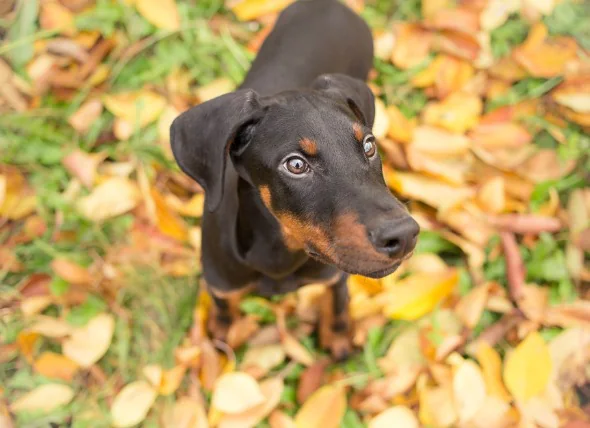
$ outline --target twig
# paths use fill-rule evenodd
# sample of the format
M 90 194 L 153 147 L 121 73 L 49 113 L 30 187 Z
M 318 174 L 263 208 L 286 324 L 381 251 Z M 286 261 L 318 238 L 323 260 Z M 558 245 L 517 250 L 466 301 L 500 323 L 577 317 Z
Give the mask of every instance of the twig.
M 513 233 L 505 231 L 499 233 L 506 263 L 506 269 L 509 293 L 513 301 L 518 304 L 523 294 L 523 289 L 525 282 L 526 270 L 515 238 Z

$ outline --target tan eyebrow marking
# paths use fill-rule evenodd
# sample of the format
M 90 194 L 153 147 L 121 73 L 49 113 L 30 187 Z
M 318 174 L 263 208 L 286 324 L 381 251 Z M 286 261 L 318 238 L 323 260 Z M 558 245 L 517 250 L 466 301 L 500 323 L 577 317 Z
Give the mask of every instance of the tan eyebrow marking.
M 302 138 L 299 143 L 302 150 L 308 155 L 313 156 L 317 154 L 318 150 L 316 142 L 308 138 Z
M 359 143 L 362 143 L 363 139 L 363 132 L 360 124 L 356 123 L 353 124 L 353 129 L 354 135 L 356 139 Z

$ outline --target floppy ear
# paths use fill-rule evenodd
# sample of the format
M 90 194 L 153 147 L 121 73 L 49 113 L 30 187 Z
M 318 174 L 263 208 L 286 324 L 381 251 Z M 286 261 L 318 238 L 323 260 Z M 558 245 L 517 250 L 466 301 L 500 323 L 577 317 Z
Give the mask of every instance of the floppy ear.
M 358 79 L 342 74 L 324 74 L 315 79 L 312 85 L 313 89 L 325 91 L 345 101 L 360 121 L 365 125 L 372 128 L 375 115 L 375 108 L 374 95 L 366 83 Z
M 206 195 L 206 204 L 209 211 L 215 211 L 223 197 L 225 170 L 230 147 L 237 134 L 244 124 L 250 121 L 259 109 L 258 94 L 252 90 L 239 90 L 234 92 L 220 96 L 190 109 L 183 113 L 174 120 L 170 129 L 170 138 L 172 151 L 177 163 L 184 172 L 195 180 L 204 188 Z M 241 146 L 245 144 L 241 138 Z

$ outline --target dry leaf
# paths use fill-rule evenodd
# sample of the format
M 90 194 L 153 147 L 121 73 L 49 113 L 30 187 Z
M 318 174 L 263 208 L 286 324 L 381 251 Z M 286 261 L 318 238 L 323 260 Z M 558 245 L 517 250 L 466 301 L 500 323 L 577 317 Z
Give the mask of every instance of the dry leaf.
M 391 290 L 390 300 L 384 309 L 384 314 L 392 319 L 415 320 L 430 312 L 445 298 L 454 290 L 458 281 L 458 272 L 454 269 L 450 269 L 444 274 L 435 274 L 421 273 L 412 275 L 396 284 Z
M 454 156 L 463 155 L 467 153 L 470 147 L 470 142 L 468 138 L 463 135 L 449 132 L 439 128 L 428 126 L 419 126 L 415 129 L 413 138 L 411 142 L 411 147 L 422 152 L 430 155 L 442 157 L 447 156 Z
M 219 411 L 230 414 L 235 414 L 242 413 L 264 402 L 265 398 L 258 384 L 254 378 L 246 373 L 237 372 L 223 374 L 217 381 L 213 393 L 212 402 L 212 406 Z
M 426 124 L 442 127 L 452 132 L 463 133 L 477 125 L 480 116 L 483 110 L 483 105 L 482 101 L 478 96 L 464 93 L 454 93 L 440 102 L 430 102 L 424 109 L 422 113 L 422 121 Z
M 103 102 L 107 110 L 113 114 L 116 118 L 120 119 L 134 127 L 137 125 L 140 129 L 157 119 L 167 104 L 164 97 L 150 90 L 145 89 L 143 90 L 107 95 L 103 95 Z
M 250 428 L 256 426 L 279 404 L 284 387 L 283 379 L 276 377 L 261 382 L 260 386 L 260 390 L 264 396 L 264 402 L 242 413 L 224 415 L 221 419 L 218 426 L 220 428 Z
M 423 426 L 448 427 L 453 426 L 458 417 L 453 402 L 453 394 L 450 386 L 442 386 L 433 388 L 427 387 L 419 391 L 419 400 L 420 404 L 419 411 L 419 419 Z
M 93 282 L 93 276 L 89 273 L 87 269 L 65 258 L 56 258 L 51 263 L 52 270 L 60 277 L 71 284 L 80 285 L 87 285 Z
M 398 142 L 407 143 L 412 140 L 413 132 L 416 125 L 416 118 L 412 119 L 408 119 L 396 106 L 391 105 L 386 108 L 389 120 L 389 126 L 387 134 L 390 138 Z
M 458 316 L 466 327 L 473 329 L 479 322 L 487 303 L 491 283 L 486 283 L 476 286 L 465 295 L 464 295 L 455 307 L 455 311 Z
M 113 426 L 118 428 L 131 427 L 143 421 L 147 415 L 157 396 L 156 390 L 146 381 L 135 381 L 125 386 L 117 395 L 114 399 L 111 408 L 111 417 Z
M 120 177 L 113 177 L 108 179 L 94 189 L 91 194 L 82 198 L 78 202 L 78 208 L 83 215 L 94 221 L 102 221 L 125 213 L 135 207 L 139 201 L 139 193 L 136 187 L 130 180 Z
M 55 338 L 61 338 L 70 335 L 72 331 L 73 327 L 64 320 L 58 319 L 53 317 L 41 315 L 35 318 L 35 322 L 29 329 L 29 331 L 34 332 L 46 337 Z
M 271 428 L 296 428 L 294 420 L 284 412 L 278 410 L 274 410 L 271 414 L 268 421 Z
M 484 182 L 477 195 L 477 201 L 480 207 L 485 211 L 491 213 L 500 213 L 504 211 L 506 207 L 506 202 L 505 179 L 501 176 L 496 176 Z
M 35 361 L 33 364 L 35 371 L 44 376 L 51 378 L 57 378 L 68 382 L 72 380 L 78 370 L 78 365 L 68 358 L 62 355 L 46 351 L 41 354 Z
M 478 428 L 501 427 L 508 427 L 510 422 L 507 416 L 511 406 L 506 402 L 494 396 L 487 396 L 482 405 L 474 416 L 469 422 L 465 424 L 468 427 Z
M 103 106 L 101 101 L 97 99 L 90 99 L 81 105 L 76 112 L 71 115 L 68 119 L 68 123 L 80 134 L 86 134 L 102 113 L 103 109 Z
M 227 78 L 222 77 L 212 81 L 206 85 L 200 86 L 196 89 L 196 94 L 200 102 L 203 103 L 233 91 L 235 88 L 235 84 L 231 80 Z
M 93 318 L 83 327 L 77 328 L 73 330 L 71 336 L 63 342 L 63 354 L 84 368 L 88 368 L 101 359 L 110 346 L 114 331 L 115 324 L 114 317 L 109 314 L 101 314 Z
M 244 21 L 252 20 L 271 13 L 277 12 L 287 7 L 294 0 L 243 0 L 235 2 L 230 8 L 239 20 Z
M 135 6 L 140 14 L 149 22 L 158 28 L 171 31 L 180 30 L 180 19 L 175 0 L 134 0 Z
M 41 411 L 47 413 L 57 408 L 68 404 L 74 398 L 74 392 L 70 386 L 54 383 L 52 384 L 45 384 L 37 387 L 18 398 L 12 403 L 10 407 L 13 412 L 30 412 Z
M 347 405 L 345 390 L 341 387 L 330 385 L 325 385 L 310 396 L 297 413 L 295 419 L 296 428 L 338 428 L 345 413 Z
M 419 428 L 419 423 L 413 412 L 408 408 L 404 406 L 394 406 L 382 412 L 370 421 L 368 427 L 371 428 Z
M 207 415 L 203 404 L 197 400 L 189 397 L 180 397 L 175 402 L 171 412 L 165 417 L 163 426 L 166 428 L 208 428 Z
M 467 421 L 474 417 L 477 412 L 484 402 L 487 395 L 486 390 L 486 385 L 481 371 L 477 364 L 470 360 L 465 360 L 456 370 L 453 379 L 453 395 L 458 416 L 461 421 Z
M 509 122 L 501 122 L 499 123 L 481 123 L 469 133 L 469 137 L 475 146 L 481 147 L 490 150 L 509 148 L 516 148 L 524 146 L 528 144 L 532 141 L 532 136 L 523 126 Z
M 248 368 L 255 367 L 260 370 L 260 374 L 264 375 L 284 361 L 286 357 L 285 351 L 281 344 L 269 344 L 271 345 L 253 346 L 249 347 L 244 356 L 241 364 L 242 370 L 247 370 Z
M 74 15 L 65 7 L 55 0 L 49 0 L 42 3 L 39 18 L 41 28 L 45 30 L 57 30 L 62 34 L 71 36 L 75 34 Z
M 311 394 L 315 392 L 324 382 L 323 376 L 328 364 L 328 360 L 323 360 L 316 362 L 304 370 L 299 378 L 297 390 L 297 401 L 299 404 L 303 404 Z
M 311 366 L 314 362 L 314 358 L 312 354 L 287 331 L 281 333 L 281 341 L 284 349 L 287 355 L 292 359 L 306 366 Z
M 432 34 L 421 28 L 419 25 L 411 23 L 400 23 L 395 34 L 396 39 L 391 59 L 394 65 L 402 69 L 406 69 L 414 67 L 420 64 L 428 58 L 432 43 Z
M 162 378 L 158 389 L 158 393 L 165 396 L 170 395 L 176 391 L 179 387 L 184 377 L 186 370 L 186 366 L 179 365 L 169 370 L 165 370 L 162 374 Z
M 482 368 L 483 375 L 486 385 L 487 392 L 490 396 L 494 396 L 508 403 L 511 399 L 510 395 L 504 386 L 502 379 L 502 362 L 500 357 L 496 350 L 490 346 L 487 342 L 481 341 L 478 346 L 476 354 L 477 359 Z
M 153 187 L 150 191 L 150 195 L 155 205 L 155 213 L 159 230 L 165 235 L 184 242 L 188 237 L 188 230 L 186 224 L 169 208 L 161 194 Z
M 62 163 L 65 169 L 82 183 L 86 187 L 91 188 L 94 184 L 98 166 L 102 163 L 107 156 L 107 153 L 100 153 L 90 154 L 79 150 L 75 150 L 62 159 Z
M 551 356 L 549 350 L 542 337 L 536 332 L 532 332 L 509 354 L 506 360 L 503 375 L 504 381 L 508 389 L 517 400 L 524 402 L 543 393 L 547 386 L 550 376 L 552 368 Z

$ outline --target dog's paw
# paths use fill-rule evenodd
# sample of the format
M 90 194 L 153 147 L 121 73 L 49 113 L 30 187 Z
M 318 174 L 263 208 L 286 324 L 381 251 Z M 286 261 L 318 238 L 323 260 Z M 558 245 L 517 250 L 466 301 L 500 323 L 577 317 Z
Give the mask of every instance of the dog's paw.
M 221 320 L 215 316 L 211 316 L 208 321 L 207 325 L 210 336 L 214 339 L 218 340 L 222 342 L 227 343 L 228 334 L 232 322 L 228 322 L 225 320 Z
M 333 336 L 329 346 L 333 359 L 337 361 L 342 361 L 347 359 L 351 354 L 353 350 L 352 340 L 348 335 L 341 333 L 335 333 Z

